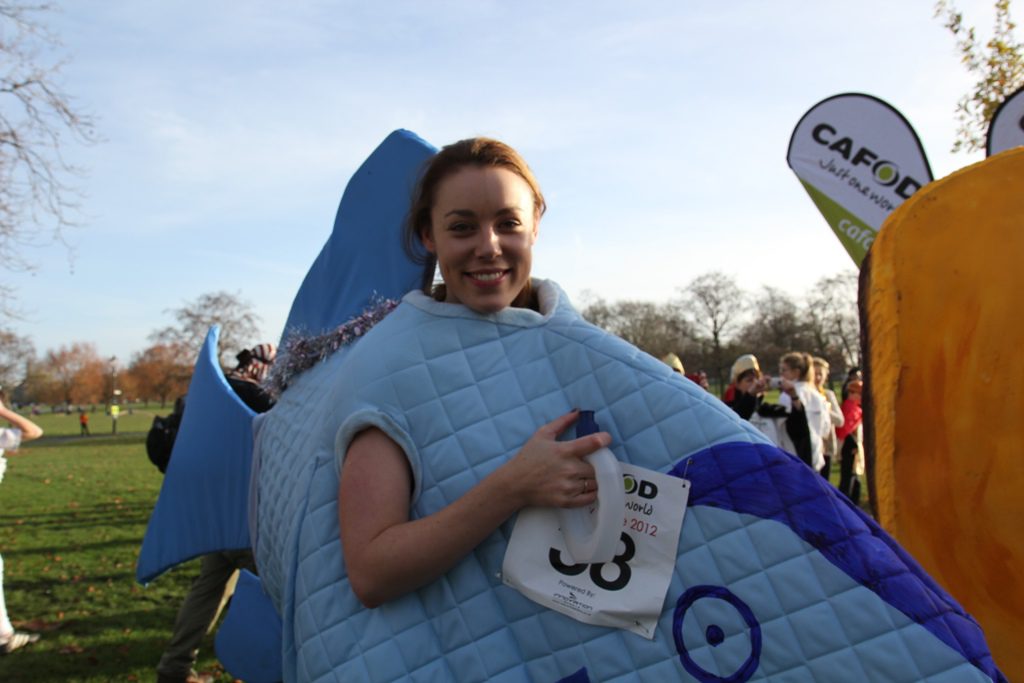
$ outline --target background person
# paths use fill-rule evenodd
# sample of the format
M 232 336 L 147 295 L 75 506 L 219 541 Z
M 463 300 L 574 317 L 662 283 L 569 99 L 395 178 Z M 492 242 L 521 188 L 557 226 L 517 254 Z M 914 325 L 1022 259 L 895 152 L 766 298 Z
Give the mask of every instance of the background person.
M 823 453 L 825 463 L 821 471 L 822 476 L 828 481 L 832 463 L 840 458 L 839 441 L 835 431 L 845 423 L 841 405 L 834 392 L 827 385 L 830 367 L 828 361 L 820 357 L 814 357 L 815 385 L 825 402 L 821 427 L 822 431 Z
M 731 408 L 743 419 L 748 420 L 755 414 L 762 403 L 766 387 L 757 358 L 752 354 L 745 354 L 736 359 L 732 366 L 730 374 L 730 383 L 723 394 L 723 402 Z
M 795 422 L 798 428 L 806 419 L 801 403 L 795 408 L 765 401 L 765 395 L 770 378 L 762 374 L 757 358 L 752 354 L 745 354 L 737 359 L 732 366 L 730 375 L 732 380 L 723 397 L 723 401 L 742 418 L 748 421 L 778 446 L 788 452 L 796 452 L 795 446 L 789 435 L 787 424 L 791 420 Z M 795 388 L 795 384 L 783 379 L 777 386 L 782 391 Z
M 273 406 L 273 399 L 260 386 L 264 381 L 276 357 L 276 346 L 271 343 L 263 343 L 252 348 L 243 350 L 236 355 L 237 364 L 236 368 L 229 372 L 226 377 L 227 381 L 243 401 L 255 412 L 260 413 L 265 412 Z
M 685 374 L 684 376 L 692 381 L 706 391 L 711 392 L 708 377 L 706 371 L 701 370 L 699 371 Z
M 213 678 L 195 673 L 194 668 L 202 638 L 214 625 L 225 602 L 233 593 L 238 570 L 244 568 L 255 573 L 256 569 L 251 549 L 213 552 L 202 556 L 199 574 L 194 580 L 178 612 L 171 637 L 157 667 L 157 683 L 202 683 Z M 266 343 L 238 353 L 236 357 L 238 365 L 226 375 L 228 383 L 248 407 L 259 414 L 273 407 L 273 400 L 260 386 L 276 356 L 276 346 Z
M 37 424 L 6 407 L 6 396 L 0 390 L 0 420 L 6 420 L 12 427 L 0 427 L 0 482 L 2 482 L 6 467 L 5 450 L 16 450 L 22 442 L 39 438 L 44 433 Z M 3 559 L 0 555 L 0 654 L 7 654 L 39 640 L 39 634 L 16 631 L 9 618 L 3 593 Z
M 685 375 L 685 370 L 682 362 L 678 355 L 672 352 L 671 352 L 662 357 L 662 361 L 676 372 L 682 375 Z
M 813 362 L 809 354 L 801 352 L 789 352 L 781 357 L 779 364 L 779 383 L 781 392 L 778 405 L 782 406 L 787 416 L 785 422 L 786 432 L 793 445 L 793 453 L 815 470 L 820 471 L 824 464 L 822 432 L 824 401 L 813 385 Z
M 860 380 L 852 380 L 846 386 L 847 397 L 841 405 L 845 423 L 836 428 L 837 437 L 841 442 L 840 480 L 837 488 L 855 503 L 859 504 L 861 485 L 858 477 L 864 473 L 863 436 L 863 414 L 861 405 L 863 384 Z
M 858 366 L 854 366 L 849 369 L 847 377 L 843 385 L 841 393 L 841 398 L 844 402 L 848 396 L 848 389 L 851 383 L 855 381 L 863 383 L 863 374 L 861 368 Z

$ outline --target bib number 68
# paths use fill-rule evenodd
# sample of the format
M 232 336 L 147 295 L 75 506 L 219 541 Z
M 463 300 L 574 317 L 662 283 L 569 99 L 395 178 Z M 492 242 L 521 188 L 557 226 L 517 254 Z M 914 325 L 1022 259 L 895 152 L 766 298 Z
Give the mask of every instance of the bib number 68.
M 567 565 L 562 562 L 561 553 L 557 548 L 549 548 L 549 562 L 556 571 L 567 576 L 576 576 L 588 570 L 591 581 L 597 586 L 608 591 L 617 591 L 626 587 L 631 579 L 631 569 L 628 563 L 634 556 L 636 551 L 635 543 L 628 534 L 622 532 L 620 538 L 625 547 L 622 553 L 616 556 L 609 562 L 601 564 L 579 564 Z M 613 580 L 607 580 L 604 575 L 604 569 L 609 565 L 613 565 L 619 570 Z

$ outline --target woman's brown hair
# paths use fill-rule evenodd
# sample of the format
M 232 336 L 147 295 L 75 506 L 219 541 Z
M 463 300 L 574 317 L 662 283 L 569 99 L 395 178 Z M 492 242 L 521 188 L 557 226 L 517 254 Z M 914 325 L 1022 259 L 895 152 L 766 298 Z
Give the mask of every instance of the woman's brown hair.
M 505 143 L 490 138 L 478 137 L 463 140 L 447 145 L 427 161 L 415 189 L 410 210 L 403 228 L 403 246 L 413 262 L 425 265 L 420 286 L 425 293 L 440 299 L 444 298 L 443 284 L 433 288 L 433 278 L 436 267 L 436 257 L 423 247 L 422 236 L 431 230 L 430 214 L 436 199 L 437 190 L 442 181 L 466 166 L 505 168 L 521 177 L 532 190 L 536 219 L 542 216 L 547 207 L 537 180 L 521 155 Z
M 781 357 L 780 362 L 789 368 L 798 372 L 799 376 L 799 380 L 813 384 L 813 379 L 811 372 L 813 365 L 812 357 L 807 353 L 794 351 L 787 353 Z

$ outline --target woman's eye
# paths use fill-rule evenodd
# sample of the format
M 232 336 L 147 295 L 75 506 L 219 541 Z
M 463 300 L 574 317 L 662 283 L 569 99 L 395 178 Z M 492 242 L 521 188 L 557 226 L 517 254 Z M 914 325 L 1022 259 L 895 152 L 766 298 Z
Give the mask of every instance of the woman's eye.
M 460 233 L 469 232 L 472 228 L 471 224 L 461 222 L 450 225 L 448 229 L 452 232 Z
M 508 219 L 500 223 L 500 227 L 504 230 L 509 231 L 513 231 L 517 229 L 521 224 L 517 219 Z

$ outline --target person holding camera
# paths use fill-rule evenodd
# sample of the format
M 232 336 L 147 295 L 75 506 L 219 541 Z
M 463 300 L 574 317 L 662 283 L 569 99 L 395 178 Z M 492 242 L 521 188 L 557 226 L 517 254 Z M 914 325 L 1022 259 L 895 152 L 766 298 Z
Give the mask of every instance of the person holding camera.
M 730 383 L 723 394 L 723 402 L 731 408 L 744 420 L 750 420 L 762 405 L 767 379 L 762 375 L 757 358 L 752 354 L 746 354 L 739 357 L 732 365 L 730 376 Z
M 6 407 L 6 396 L 0 390 L 0 418 L 10 423 L 11 427 L 0 427 L 0 482 L 2 482 L 6 467 L 5 450 L 16 450 L 22 442 L 39 438 L 44 433 L 37 424 Z M 3 591 L 3 559 L 0 555 L 0 654 L 5 655 L 39 640 L 38 634 L 15 631 L 6 609 Z
M 787 353 L 779 362 L 780 377 L 770 377 L 762 374 L 756 357 L 750 353 L 740 356 L 733 364 L 731 373 L 732 381 L 723 396 L 723 401 L 742 418 L 749 421 L 778 446 L 797 455 L 811 466 L 815 459 L 808 416 L 807 406 L 812 405 L 815 420 L 821 420 L 820 407 L 821 401 L 815 401 L 809 380 L 811 363 L 810 356 L 797 352 Z M 766 389 L 777 389 L 781 392 L 779 403 L 773 403 L 765 400 Z M 817 437 L 819 455 L 821 451 L 820 437 Z
M 200 562 L 200 570 L 177 614 L 171 637 L 156 668 L 158 683 L 202 683 L 212 680 L 212 676 L 195 672 L 193 668 L 197 660 L 198 650 L 204 636 L 216 621 L 223 603 L 234 591 L 236 572 L 241 569 L 257 571 L 251 550 L 223 550 L 202 555 Z M 271 343 L 264 343 L 237 353 L 237 367 L 226 374 L 226 380 L 241 400 L 255 413 L 263 413 L 273 408 L 274 400 L 261 385 L 276 357 L 276 346 Z
M 793 452 L 814 470 L 819 471 L 825 466 L 823 440 L 823 432 L 825 406 L 824 401 L 814 386 L 814 371 L 812 357 L 806 353 L 793 351 L 782 356 L 779 363 L 779 378 L 773 378 L 772 387 L 778 387 L 781 392 L 778 405 L 784 409 L 787 415 L 786 422 L 786 431 L 793 445 Z

